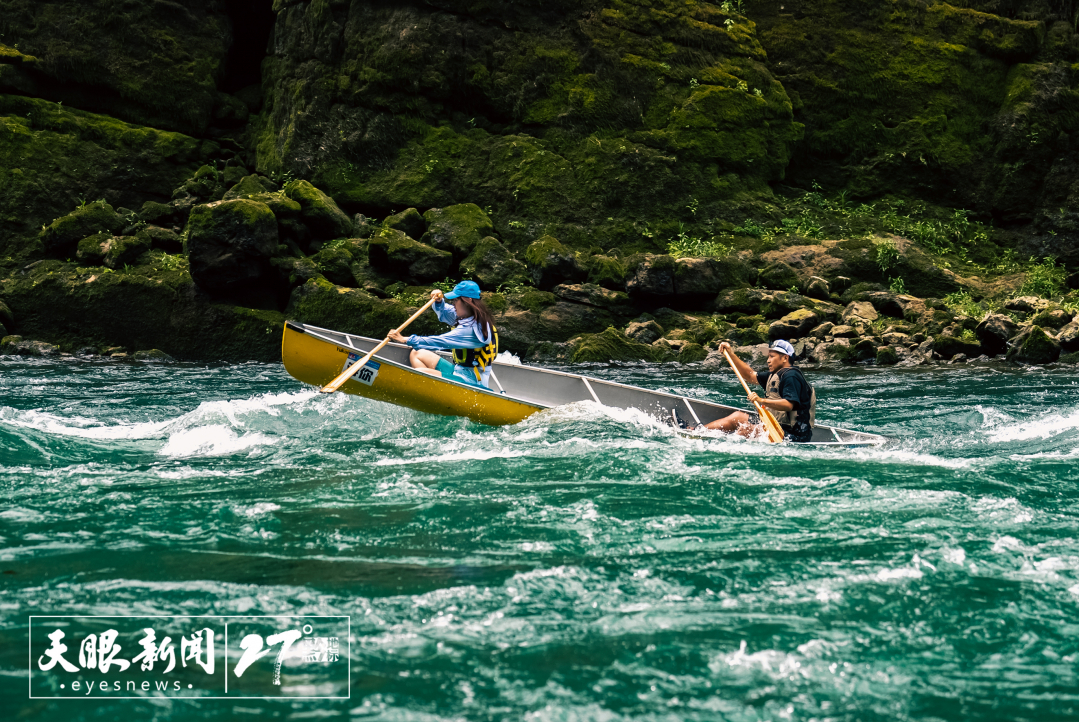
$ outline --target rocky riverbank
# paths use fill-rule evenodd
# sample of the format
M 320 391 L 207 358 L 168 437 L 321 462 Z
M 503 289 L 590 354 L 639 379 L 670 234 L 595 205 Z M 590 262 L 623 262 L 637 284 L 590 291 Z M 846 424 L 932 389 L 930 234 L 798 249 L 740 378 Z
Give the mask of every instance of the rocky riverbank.
M 915 242 L 883 232 L 848 241 L 812 239 L 796 231 L 741 238 L 743 250 L 712 244 L 709 256 L 686 256 L 686 243 L 671 242 L 671 254 L 623 253 L 618 248 L 575 251 L 547 234 L 515 250 L 499 238 L 488 212 L 473 203 L 419 211 L 413 207 L 381 219 L 346 214 L 330 196 L 302 179 L 280 184 L 231 160 L 220 170 L 204 165 L 174 190 L 170 203 L 147 202 L 137 211 L 98 202 L 85 204 L 40 229 L 37 249 L 50 257 L 26 264 L 3 279 L 0 321 L 9 332 L 0 343 L 0 353 L 107 355 L 119 358 L 276 361 L 280 329 L 285 318 L 379 338 L 410 315 L 434 285 L 446 288 L 461 277 L 477 280 L 496 315 L 503 348 L 531 360 L 550 363 L 625 361 L 719 363 L 715 347 L 726 338 L 750 353 L 761 353 L 768 341 L 781 338 L 794 342 L 800 361 L 821 364 L 918 364 L 997 358 L 1027 364 L 1075 363 L 1079 346 L 1076 293 L 1051 300 L 1032 295 L 974 300 L 979 288 L 1023 289 L 1043 267 L 992 279 L 966 277 L 941 267 Z M 879 285 L 891 273 L 894 287 L 910 274 L 912 286 L 953 291 L 943 298 L 922 298 Z M 440 332 L 431 316 L 413 325 L 417 333 Z

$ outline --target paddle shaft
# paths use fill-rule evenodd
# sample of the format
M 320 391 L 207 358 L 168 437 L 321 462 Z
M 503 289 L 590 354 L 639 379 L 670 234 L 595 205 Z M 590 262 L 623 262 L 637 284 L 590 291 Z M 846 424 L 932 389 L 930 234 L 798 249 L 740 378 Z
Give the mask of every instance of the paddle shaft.
M 332 393 L 337 391 L 357 370 L 361 368 L 379 351 L 389 343 L 390 337 L 388 336 L 367 354 L 354 364 L 350 366 L 332 381 L 321 389 L 321 393 Z M 414 321 L 433 304 L 435 299 L 433 297 L 400 326 L 396 330 L 397 334 L 402 331 Z
M 757 401 L 752 401 L 753 404 L 757 411 L 759 416 L 767 431 L 769 441 L 773 443 L 779 443 L 783 438 L 783 433 L 773 415 Z M 724 350 L 724 355 L 730 366 L 746 392 L 748 397 L 751 393 L 750 388 L 742 376 L 730 355 L 729 351 Z

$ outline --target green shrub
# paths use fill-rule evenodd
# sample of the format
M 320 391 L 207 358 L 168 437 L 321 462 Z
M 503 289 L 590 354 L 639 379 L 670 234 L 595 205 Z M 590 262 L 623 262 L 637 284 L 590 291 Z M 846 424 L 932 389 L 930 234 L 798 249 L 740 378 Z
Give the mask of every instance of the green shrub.
M 1034 295 L 1046 298 L 1057 296 L 1063 293 L 1067 276 L 1066 268 L 1057 265 L 1056 259 L 1052 257 L 1046 257 L 1039 265 L 1031 257 L 1024 282 L 1020 290 L 1020 295 Z

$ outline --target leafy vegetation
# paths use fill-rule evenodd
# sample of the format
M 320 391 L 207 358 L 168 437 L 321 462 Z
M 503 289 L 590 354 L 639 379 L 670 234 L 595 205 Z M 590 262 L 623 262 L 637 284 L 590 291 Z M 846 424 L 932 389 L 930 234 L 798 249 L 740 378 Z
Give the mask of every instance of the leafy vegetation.
M 721 243 L 713 239 L 707 240 L 694 236 L 690 236 L 685 229 L 684 224 L 680 224 L 679 231 L 674 238 L 668 244 L 667 251 L 673 258 L 696 257 L 709 257 L 722 258 L 727 256 L 732 251 L 732 247 Z
M 1026 277 L 1020 291 L 1020 295 L 1035 295 L 1041 297 L 1048 298 L 1061 295 L 1064 291 L 1067 273 L 1065 268 L 1057 265 L 1056 258 L 1048 257 L 1037 263 L 1032 257 L 1026 272 Z

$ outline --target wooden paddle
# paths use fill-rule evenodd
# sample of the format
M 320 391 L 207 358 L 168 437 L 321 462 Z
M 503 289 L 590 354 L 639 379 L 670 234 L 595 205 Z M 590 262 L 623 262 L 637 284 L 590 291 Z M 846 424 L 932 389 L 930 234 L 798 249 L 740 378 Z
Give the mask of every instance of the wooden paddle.
M 350 366 L 332 381 L 321 389 L 321 393 L 332 393 L 338 390 L 357 370 L 361 368 L 379 351 L 390 341 L 390 337 L 388 336 L 367 354 L 354 364 Z M 435 299 L 433 297 L 400 326 L 395 331 L 399 333 L 402 331 L 414 321 L 433 304 Z
M 783 441 L 784 437 L 784 432 L 775 418 L 769 410 L 765 408 L 757 401 L 752 401 L 762 422 L 766 428 L 768 441 L 772 443 L 779 443 Z M 723 353 L 735 374 L 741 383 L 748 396 L 751 392 L 746 382 L 742 377 L 728 351 L 725 349 Z

